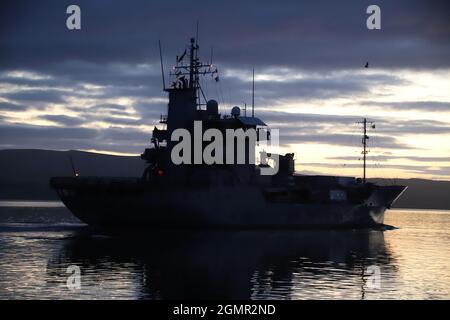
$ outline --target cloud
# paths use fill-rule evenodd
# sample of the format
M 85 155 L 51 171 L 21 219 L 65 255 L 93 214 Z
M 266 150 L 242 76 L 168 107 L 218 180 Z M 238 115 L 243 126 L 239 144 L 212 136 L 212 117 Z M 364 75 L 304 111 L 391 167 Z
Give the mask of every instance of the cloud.
M 263 117 L 267 124 L 282 124 L 285 130 L 289 130 L 289 127 L 308 132 L 308 128 L 317 131 L 321 129 L 328 131 L 331 125 L 335 131 L 349 129 L 354 132 L 352 125 L 361 120 L 362 116 L 336 115 L 305 113 L 282 112 L 278 111 L 260 110 L 257 115 Z M 450 133 L 450 123 L 446 122 L 426 119 L 420 120 L 408 120 L 388 119 L 380 117 L 370 117 L 376 124 L 376 131 L 373 131 L 375 135 L 379 134 L 383 135 L 414 134 L 437 134 Z
M 444 157 L 422 156 L 405 156 L 385 155 L 374 155 L 376 156 L 371 156 L 372 161 L 383 161 L 399 159 L 405 159 L 417 162 L 424 162 L 428 163 L 433 162 L 450 162 L 450 158 L 448 157 Z M 339 156 L 335 157 L 327 157 L 327 159 L 334 160 L 356 161 L 360 159 L 360 157 L 348 156 Z
M 55 127 L 24 125 L 16 125 L 0 124 L 0 148 L 5 149 L 19 146 L 25 148 L 65 150 L 74 149 L 84 149 L 107 150 L 113 152 L 136 153 L 141 153 L 148 143 L 150 134 L 144 131 L 115 128 L 97 129 L 78 127 Z
M 280 144 L 300 144 L 305 143 L 324 144 L 338 146 L 347 146 L 354 147 L 358 146 L 355 142 L 355 135 L 347 134 L 338 134 L 334 133 L 324 134 L 294 134 L 284 135 L 281 132 L 280 139 Z M 408 145 L 398 142 L 396 138 L 387 136 L 378 136 L 377 139 L 377 148 L 390 149 L 407 149 L 409 150 L 415 147 Z
M 209 46 L 214 44 L 216 61 L 237 66 L 277 66 L 281 65 L 318 69 L 351 69 L 360 68 L 368 59 L 374 67 L 391 68 L 435 68 L 450 67 L 449 54 L 450 29 L 447 13 L 449 8 L 448 1 L 438 1 L 405 0 L 399 1 L 380 0 L 376 3 L 382 8 L 382 29 L 378 31 L 368 31 L 365 25 L 367 7 L 371 1 L 349 0 L 344 4 L 333 1 L 309 1 L 287 0 L 281 5 L 277 2 L 265 0 L 233 1 L 198 1 L 195 6 L 180 0 L 170 2 L 137 0 L 131 4 L 120 2 L 78 0 L 82 13 L 82 29 L 76 33 L 65 28 L 66 9 L 70 1 L 33 1 L 15 0 L 2 3 L 0 35 L 2 49 L 0 53 L 0 68 L 23 67 L 30 69 L 43 69 L 62 60 L 81 60 L 99 64 L 116 63 L 143 63 L 158 60 L 157 40 L 162 38 L 166 55 L 172 57 L 180 50 L 179 45 L 195 34 L 195 21 L 200 20 L 200 43 L 204 52 L 209 53 Z
M 434 174 L 442 176 L 450 176 L 450 166 L 444 166 L 437 168 L 433 168 L 429 166 L 417 165 L 409 165 L 387 164 L 383 164 L 381 165 L 377 164 L 369 163 L 365 166 L 369 169 L 397 169 L 401 170 L 405 172 L 409 172 L 417 174 Z M 358 164 L 354 163 L 353 164 L 331 163 L 300 163 L 299 166 L 303 166 L 317 168 L 341 168 L 352 169 L 362 168 L 362 164 Z
M 97 104 L 93 104 L 86 106 L 81 106 L 77 105 L 67 106 L 67 109 L 78 113 L 85 116 L 111 115 L 122 116 L 129 116 L 131 113 L 126 110 L 127 106 L 123 105 L 107 103 L 99 103 Z
M 210 49 L 214 46 L 213 62 L 219 66 L 221 82 L 203 85 L 207 97 L 219 100 L 221 114 L 228 114 L 232 105 L 251 101 L 251 68 L 256 69 L 256 114 L 272 127 L 281 129 L 281 142 L 285 144 L 312 144 L 357 148 L 360 142 L 359 128 L 355 131 L 355 122 L 367 115 L 378 124 L 374 135 L 378 147 L 406 151 L 414 147 L 402 143 L 407 135 L 425 134 L 434 139 L 450 134 L 450 121 L 436 112 L 450 111 L 450 101 L 444 96 L 424 93 L 421 100 L 403 101 L 394 98 L 397 89 L 421 90 L 412 77 L 417 71 L 425 69 L 430 73 L 436 68 L 446 74 L 450 69 L 450 23 L 447 16 L 449 5 L 446 1 L 403 0 L 399 1 L 380 0 L 377 4 L 382 8 L 382 30 L 370 31 L 365 27 L 366 9 L 370 1 L 350 0 L 345 3 L 321 0 L 313 1 L 285 0 L 282 4 L 269 0 L 229 1 L 198 1 L 195 6 L 184 1 L 137 0 L 130 4 L 121 2 L 78 0 L 82 13 L 82 30 L 74 32 L 65 28 L 66 8 L 72 2 L 44 0 L 40 2 L 16 0 L 3 2 L 0 18 L 0 147 L 107 150 L 117 152 L 139 153 L 149 144 L 150 132 L 143 131 L 142 127 L 157 124 L 160 115 L 167 113 L 168 99 L 162 89 L 157 42 L 162 39 L 166 74 L 174 62 L 175 55 L 182 53 L 191 36 L 195 34 L 195 22 L 199 20 L 200 55 L 206 60 L 210 58 Z M 391 112 L 398 110 L 414 110 L 435 113 L 428 119 L 378 116 L 381 111 Z M 55 126 L 35 126 L 38 120 L 52 121 Z M 319 114 L 332 104 L 334 108 L 333 114 Z M 370 61 L 370 69 L 363 68 L 366 61 Z M 289 112 L 280 111 L 285 106 L 289 107 Z M 357 113 L 347 114 L 357 106 Z M 324 109 L 314 107 L 317 101 Z M 413 168 L 403 168 L 412 172 Z
M 323 99 L 349 97 L 370 92 L 371 89 L 379 85 L 405 85 L 409 82 L 396 75 L 384 73 L 344 72 L 329 72 L 325 71 L 321 73 L 311 72 L 307 72 L 297 69 L 286 69 L 282 72 L 279 72 L 277 76 L 270 80 L 258 81 L 255 85 L 256 97 L 258 104 L 268 105 L 285 101 L 317 99 Z M 226 81 L 227 89 L 242 100 L 251 97 L 251 76 L 242 74 L 238 76 L 226 76 L 224 81 Z M 271 69 L 266 70 L 262 68 L 261 73 L 272 72 Z
M 23 105 L 14 103 L 2 102 L 0 102 L 0 111 L 22 111 L 27 109 L 27 107 Z
M 359 101 L 358 104 L 361 105 L 372 106 L 379 107 L 383 109 L 402 110 L 417 110 L 429 112 L 450 112 L 450 102 L 440 101 L 407 101 L 395 102 L 373 101 Z
M 68 116 L 64 115 L 47 115 L 39 117 L 42 119 L 48 120 L 56 123 L 60 125 L 70 127 L 80 125 L 84 123 L 84 119 L 77 117 Z
M 394 120 L 384 121 L 380 118 L 379 121 L 382 125 L 378 127 L 377 131 L 383 134 L 395 135 L 408 134 L 446 134 L 450 133 L 450 123 L 441 121 L 423 119 L 425 120 Z
M 21 125 L 6 125 L 4 124 L 0 126 L 0 136 L 2 143 L 8 143 L 11 141 L 16 141 L 27 140 L 33 137 L 36 139 L 53 139 L 57 137 L 64 140 L 77 139 L 90 139 L 95 138 L 97 134 L 97 130 L 88 128 L 72 128 L 50 127 L 43 126 Z
M 443 166 L 445 167 L 435 168 L 430 168 L 424 172 L 426 173 L 434 175 L 437 178 L 446 177 L 450 177 L 450 166 Z
M 339 115 L 318 114 L 310 113 L 303 113 L 285 112 L 279 111 L 261 110 L 257 110 L 257 115 L 265 119 L 269 123 L 289 123 L 296 124 L 300 123 L 317 124 L 344 124 L 349 125 L 361 120 L 361 117 L 357 116 Z
M 9 93 L 3 95 L 6 99 L 18 101 L 24 103 L 48 102 L 51 103 L 59 103 L 64 102 L 63 96 L 64 94 L 63 92 L 56 90 L 21 90 L 21 91 Z

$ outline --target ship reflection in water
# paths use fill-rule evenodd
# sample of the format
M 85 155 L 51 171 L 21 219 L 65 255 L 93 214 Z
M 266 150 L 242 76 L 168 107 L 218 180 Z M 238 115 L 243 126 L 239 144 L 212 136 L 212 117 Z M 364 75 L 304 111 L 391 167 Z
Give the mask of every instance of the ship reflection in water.
M 396 223 L 405 224 L 405 228 L 385 231 L 373 230 L 259 230 L 175 232 L 150 232 L 105 236 L 76 225 L 32 225 L 2 224 L 0 235 L 0 298 L 108 299 L 112 298 L 137 299 L 329 299 L 448 298 L 450 278 L 445 266 L 449 261 L 449 213 L 421 215 L 431 221 L 429 231 L 417 212 L 414 220 L 402 221 L 401 212 L 396 212 Z M 81 271 L 81 289 L 69 290 L 66 285 L 68 277 L 67 268 L 72 265 L 79 266 Z M 373 287 L 372 265 L 380 269 L 381 288 Z M 406 220 L 412 214 L 404 214 Z M 422 224 L 423 230 L 415 229 Z
M 160 232 L 144 237 L 138 236 L 125 240 L 121 238 L 99 239 L 94 240 L 90 237 L 77 237 L 67 244 L 55 259 L 49 262 L 48 269 L 50 273 L 58 275 L 60 265 L 77 264 L 82 270 L 115 269 L 116 274 L 127 274 L 130 263 L 134 263 L 133 271 L 140 275 L 137 284 L 141 289 L 141 297 L 164 299 L 203 298 L 210 299 L 289 298 L 324 297 L 322 293 L 314 288 L 308 289 L 309 282 L 323 282 L 324 286 L 336 284 L 352 290 L 352 298 L 360 298 L 364 296 L 366 288 L 364 272 L 367 263 L 388 266 L 390 258 L 386 251 L 382 231 L 212 231 L 183 233 Z M 114 261 L 113 266 L 108 263 L 102 267 L 105 261 Z M 100 272 L 98 281 L 102 281 Z

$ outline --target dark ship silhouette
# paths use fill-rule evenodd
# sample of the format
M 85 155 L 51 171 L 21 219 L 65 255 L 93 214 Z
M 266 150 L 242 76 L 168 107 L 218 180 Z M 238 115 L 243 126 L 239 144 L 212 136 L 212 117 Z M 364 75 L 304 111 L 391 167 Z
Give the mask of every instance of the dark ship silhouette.
M 238 107 L 233 107 L 231 116 L 219 114 L 218 103 L 214 100 L 207 100 L 200 85 L 200 76 L 209 75 L 218 80 L 217 69 L 210 63 L 204 63 L 199 61 L 197 40 L 192 38 L 188 51 L 177 57 L 176 64 L 171 74 L 175 79 L 169 89 L 165 87 L 163 64 L 161 60 L 164 89 L 169 95 L 168 116 L 161 116 L 160 123 L 166 124 L 166 129 L 154 128 L 152 138 L 153 145 L 140 156 L 149 163 L 141 178 L 87 177 L 76 174 L 72 177 L 52 177 L 50 183 L 69 210 L 83 222 L 96 227 L 151 227 L 160 228 L 173 227 L 190 228 L 213 227 L 248 228 L 266 227 L 275 228 L 323 227 L 367 227 L 383 225 L 385 210 L 390 207 L 406 188 L 405 186 L 380 186 L 366 181 L 364 169 L 364 179 L 334 176 L 311 176 L 294 174 L 294 154 L 279 155 L 277 162 L 278 172 L 273 175 L 262 175 L 261 171 L 271 166 L 267 163 L 255 164 L 250 155 L 254 152 L 257 142 L 245 140 L 245 162 L 224 163 L 174 164 L 171 158 L 171 153 L 176 144 L 171 138 L 175 130 L 184 129 L 194 135 L 194 122 L 201 121 L 203 131 L 213 128 L 223 133 L 229 129 L 246 131 L 263 129 L 267 125 L 252 113 L 252 117 L 242 116 Z M 364 161 L 366 154 L 366 122 L 364 118 Z M 224 146 L 223 157 L 229 152 Z M 265 134 L 268 141 L 271 135 Z M 188 63 L 184 63 L 185 58 L 189 59 Z M 194 158 L 193 151 L 189 157 Z

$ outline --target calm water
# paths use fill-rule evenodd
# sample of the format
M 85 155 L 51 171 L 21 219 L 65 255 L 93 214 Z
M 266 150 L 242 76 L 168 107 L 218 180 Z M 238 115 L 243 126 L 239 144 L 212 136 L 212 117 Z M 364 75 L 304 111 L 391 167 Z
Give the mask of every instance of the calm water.
M 187 233 L 163 232 L 138 233 L 109 236 L 91 232 L 56 203 L 3 203 L 0 208 L 0 299 L 145 299 L 194 298 L 311 299 L 450 299 L 450 211 L 391 210 L 387 214 L 385 223 L 399 228 L 385 231 L 365 230 L 281 231 L 220 231 Z M 67 285 L 69 266 L 79 266 L 81 273 L 81 289 L 70 290 Z M 379 282 L 374 277 L 373 270 L 380 270 Z

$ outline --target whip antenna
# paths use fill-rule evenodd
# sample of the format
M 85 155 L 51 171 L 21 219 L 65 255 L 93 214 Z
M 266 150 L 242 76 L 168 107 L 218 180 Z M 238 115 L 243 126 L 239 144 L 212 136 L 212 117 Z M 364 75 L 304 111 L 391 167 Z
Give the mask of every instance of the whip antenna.
M 253 74 L 252 85 L 252 117 L 254 117 L 254 99 L 255 83 L 255 76 L 254 67 L 252 70 Z
M 163 64 L 162 51 L 161 46 L 161 42 L 160 40 L 158 41 L 159 47 L 160 61 L 162 77 L 163 86 L 163 90 L 166 90 L 165 83 L 164 67 Z

